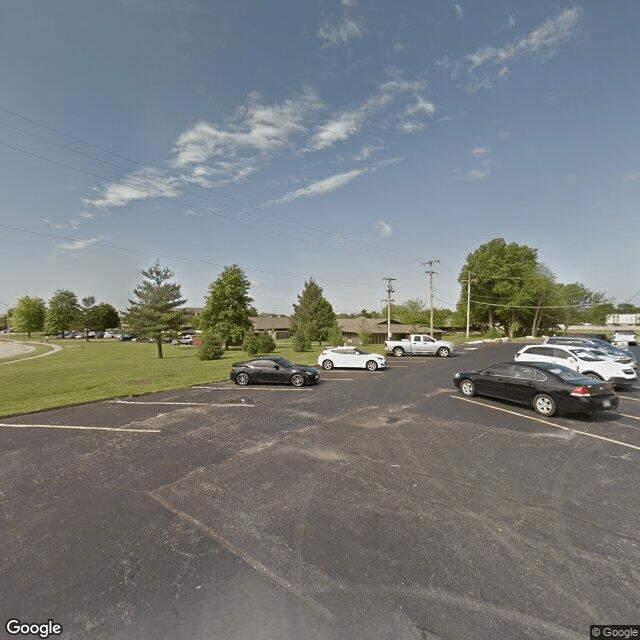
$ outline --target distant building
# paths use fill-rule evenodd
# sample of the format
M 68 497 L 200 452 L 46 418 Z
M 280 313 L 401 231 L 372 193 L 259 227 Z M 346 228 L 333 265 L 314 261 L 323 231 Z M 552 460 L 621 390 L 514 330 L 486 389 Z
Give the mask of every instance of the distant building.
M 640 325 L 640 314 L 610 314 L 606 316 L 606 326 L 619 326 L 636 327 Z
M 290 331 L 290 317 L 286 316 L 272 316 L 268 317 L 250 317 L 255 333 L 260 333 L 267 332 L 273 339 L 284 338 L 289 338 L 291 334 Z
M 371 334 L 371 344 L 382 344 L 388 337 L 387 319 L 377 319 L 362 317 L 356 318 L 339 318 L 338 323 L 343 335 L 343 339 L 345 343 L 361 343 L 359 334 L 364 331 Z M 416 325 L 409 325 L 398 322 L 397 320 L 391 319 L 391 340 L 400 340 L 409 337 L 410 334 L 429 334 L 429 328 L 424 326 Z M 434 329 L 433 335 L 435 339 L 440 339 L 443 331 Z

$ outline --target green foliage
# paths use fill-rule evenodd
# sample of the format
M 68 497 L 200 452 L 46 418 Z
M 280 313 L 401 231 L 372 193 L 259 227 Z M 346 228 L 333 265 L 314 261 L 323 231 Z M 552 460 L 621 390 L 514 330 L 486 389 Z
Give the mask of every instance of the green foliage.
M 210 285 L 209 294 L 204 308 L 197 318 L 197 324 L 202 330 L 210 329 L 215 330 L 228 347 L 228 342 L 239 342 L 247 332 L 252 330 L 251 315 L 255 310 L 249 305 L 253 300 L 248 294 L 250 283 L 241 268 L 235 264 L 225 268 L 217 279 Z
M 260 353 L 270 353 L 276 350 L 276 344 L 273 338 L 267 332 L 263 332 L 258 335 L 258 344 Z
M 297 333 L 306 334 L 310 340 L 317 340 L 320 344 L 327 339 L 332 330 L 337 326 L 337 317 L 331 305 L 323 296 L 323 289 L 311 278 L 305 284 L 302 294 L 298 295 L 298 304 L 294 304 L 294 313 L 291 318 L 291 329 L 294 335 Z
M 303 329 L 299 329 L 293 333 L 292 340 L 292 344 L 294 351 L 299 352 L 305 352 L 311 350 L 311 339 L 308 333 Z
M 92 319 L 92 315 L 95 309 L 95 297 L 91 296 L 84 297 L 81 302 L 80 309 L 82 324 L 87 342 L 89 338 L 88 334 L 90 330 L 94 330 Z
M 250 332 L 246 334 L 246 335 L 244 340 L 242 344 L 242 349 L 250 356 L 254 356 L 260 352 L 260 347 L 259 340 L 257 335 Z
M 10 326 L 13 331 L 21 333 L 27 333 L 29 338 L 31 337 L 31 332 L 42 331 L 44 328 L 46 310 L 44 301 L 38 297 L 32 297 L 26 296 L 19 299 L 11 314 L 10 321 Z
M 93 308 L 91 316 L 91 321 L 92 329 L 96 331 L 104 331 L 113 328 L 117 328 L 120 324 L 120 317 L 116 309 L 111 305 L 107 303 L 102 303 Z
M 46 333 L 52 334 L 78 327 L 81 322 L 81 314 L 76 295 L 72 292 L 67 290 L 57 290 L 54 295 L 50 300 L 48 309 L 46 313 L 44 329 Z
M 332 328 L 327 338 L 327 343 L 334 346 L 341 346 L 344 342 L 343 335 L 341 329 L 337 326 Z
M 198 337 L 201 343 L 200 347 L 196 349 L 196 357 L 201 360 L 213 360 L 222 358 L 224 354 L 221 337 L 213 329 L 206 329 L 199 334 Z
M 134 291 L 137 300 L 129 299 L 130 306 L 125 315 L 125 322 L 129 331 L 138 336 L 150 338 L 156 343 L 158 358 L 163 358 L 162 343 L 163 334 L 180 330 L 184 322 L 184 313 L 176 310 L 187 301 L 181 297 L 181 288 L 179 284 L 168 281 L 174 276 L 173 272 L 166 268 L 160 268 L 158 260 L 154 265 L 147 270 L 142 270 L 143 282 Z

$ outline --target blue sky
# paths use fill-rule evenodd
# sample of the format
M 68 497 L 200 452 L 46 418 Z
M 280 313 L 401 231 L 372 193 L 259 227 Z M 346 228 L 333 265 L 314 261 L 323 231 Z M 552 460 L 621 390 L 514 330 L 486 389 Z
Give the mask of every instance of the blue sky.
M 640 4 L 634 0 L 602 2 L 512 1 L 336 0 L 300 1 L 110 0 L 106 2 L 4 0 L 0 8 L 0 255 L 3 270 L 0 307 L 27 295 L 48 299 L 61 287 L 124 308 L 144 269 L 157 260 L 174 271 L 190 306 L 202 306 L 209 286 L 226 264 L 239 263 L 252 282 L 251 293 L 260 311 L 290 313 L 307 277 L 315 278 L 338 313 L 380 308 L 385 289 L 384 275 L 396 278 L 396 302 L 428 296 L 423 261 L 435 259 L 435 305 L 454 308 L 460 292 L 456 280 L 467 254 L 496 237 L 532 246 L 561 282 L 579 282 L 620 302 L 640 300 L 638 269 L 640 178 L 640 47 L 638 43 Z

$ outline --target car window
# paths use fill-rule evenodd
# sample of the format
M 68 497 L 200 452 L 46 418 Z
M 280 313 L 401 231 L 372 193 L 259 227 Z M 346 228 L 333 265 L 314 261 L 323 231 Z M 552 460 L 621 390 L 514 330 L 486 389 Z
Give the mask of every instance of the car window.
M 568 359 L 571 357 L 571 353 L 563 349 L 555 348 L 553 350 L 553 356 L 557 358 Z
M 552 348 L 538 347 L 533 347 L 528 349 L 524 352 L 528 354 L 546 356 L 552 356 L 556 350 Z
M 513 365 L 512 368 L 511 377 L 522 379 L 533 380 L 535 379 L 535 369 L 529 366 L 521 365 Z
M 482 372 L 486 375 L 501 376 L 510 376 L 513 369 L 513 365 L 506 363 L 501 364 L 491 366 Z
M 566 367 L 560 366 L 549 368 L 549 372 L 559 377 L 563 380 L 570 382 L 584 379 L 583 375 L 573 370 Z
M 423 340 L 425 341 L 423 342 L 429 342 L 431 343 L 435 342 L 435 339 L 434 339 L 429 336 L 424 336 Z
M 420 342 L 422 341 L 422 337 L 420 336 L 414 336 L 413 341 L 416 342 Z

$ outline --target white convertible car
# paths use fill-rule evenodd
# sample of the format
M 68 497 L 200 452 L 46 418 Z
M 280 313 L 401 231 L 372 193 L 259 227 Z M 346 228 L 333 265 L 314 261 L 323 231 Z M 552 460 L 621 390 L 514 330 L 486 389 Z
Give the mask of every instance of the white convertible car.
M 325 349 L 318 357 L 318 364 L 328 370 L 335 367 L 342 368 L 365 368 L 371 371 L 386 367 L 386 358 L 381 355 L 368 352 L 356 347 L 343 346 Z

